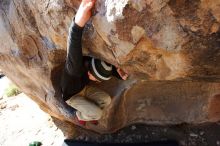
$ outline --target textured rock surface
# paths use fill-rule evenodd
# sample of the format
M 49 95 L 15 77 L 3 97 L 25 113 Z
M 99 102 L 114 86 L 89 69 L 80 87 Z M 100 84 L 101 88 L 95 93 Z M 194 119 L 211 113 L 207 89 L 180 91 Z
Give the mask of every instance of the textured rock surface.
M 96 6 L 92 20 L 87 26 L 85 30 L 84 37 L 83 50 L 85 55 L 97 57 L 105 60 L 128 71 L 131 76 L 128 81 L 119 81 L 113 80 L 108 83 L 103 83 L 95 86 L 99 86 L 111 94 L 113 101 L 111 105 L 106 111 L 98 126 L 87 125 L 86 128 L 94 130 L 101 133 L 114 131 L 131 123 L 174 124 L 185 122 L 194 123 L 199 123 L 211 121 L 218 121 L 220 117 L 220 17 L 220 0 L 197 0 L 193 1 L 183 0 L 123 0 L 119 1 L 115 0 L 98 0 Z M 68 106 L 61 99 L 59 87 L 59 77 L 65 60 L 66 52 L 66 40 L 69 25 L 79 4 L 79 0 L 34 0 L 30 1 L 26 0 L 1 0 L 0 5 L 0 67 L 7 76 L 14 82 L 28 95 L 33 99 L 47 112 L 63 121 L 65 120 L 74 123 L 74 116 Z

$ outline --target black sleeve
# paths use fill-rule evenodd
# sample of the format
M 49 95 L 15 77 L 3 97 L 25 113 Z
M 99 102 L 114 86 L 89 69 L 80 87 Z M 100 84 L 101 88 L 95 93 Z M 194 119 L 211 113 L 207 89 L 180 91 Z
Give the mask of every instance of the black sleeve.
M 83 63 L 82 45 L 82 38 L 83 28 L 77 25 L 74 21 L 74 18 L 69 29 L 69 33 L 67 45 L 67 56 L 66 60 L 65 69 L 70 75 L 80 77 L 82 76 L 84 72 Z
M 61 79 L 61 84 L 62 96 L 65 101 L 69 99 L 72 96 L 80 92 L 88 82 L 88 78 L 85 67 L 83 63 L 82 44 L 82 38 L 83 28 L 78 26 L 76 23 L 75 25 L 74 18 L 69 29 L 68 39 L 67 46 L 67 55 L 66 60 Z

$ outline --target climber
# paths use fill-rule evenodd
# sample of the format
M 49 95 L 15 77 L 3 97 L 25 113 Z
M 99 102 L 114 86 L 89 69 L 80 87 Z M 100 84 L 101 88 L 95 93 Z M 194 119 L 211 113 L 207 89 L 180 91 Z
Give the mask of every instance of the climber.
M 123 70 L 115 67 L 101 60 L 95 58 L 87 57 L 83 57 L 81 40 L 82 38 L 83 29 L 85 25 L 90 18 L 92 9 L 95 4 L 96 0 L 82 0 L 79 8 L 73 20 L 69 29 L 69 33 L 67 45 L 67 54 L 66 61 L 61 80 L 61 86 L 63 99 L 67 102 L 66 103 L 75 109 L 76 116 L 79 122 L 84 125 L 86 121 L 91 121 L 93 122 L 99 120 L 102 116 L 103 109 L 107 107 L 110 104 L 111 100 L 110 96 L 105 92 L 97 88 L 88 85 L 90 80 L 98 82 L 105 81 L 110 79 L 112 75 L 119 77 L 124 80 L 126 80 L 128 76 Z

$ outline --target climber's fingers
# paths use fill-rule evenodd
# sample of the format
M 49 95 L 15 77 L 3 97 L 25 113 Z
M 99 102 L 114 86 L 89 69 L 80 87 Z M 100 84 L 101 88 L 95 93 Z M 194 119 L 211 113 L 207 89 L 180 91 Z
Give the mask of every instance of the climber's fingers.
M 97 0 L 82 0 L 82 4 L 87 11 L 91 10 L 93 7 L 96 1 Z
M 96 1 L 97 0 L 82 0 L 82 1 L 78 10 L 75 16 L 75 23 L 81 27 L 84 27 L 86 23 L 87 23 L 91 16 L 91 10 L 94 5 Z
M 120 76 L 123 80 L 126 80 L 128 78 L 128 74 L 126 72 L 119 68 L 117 68 L 117 71 Z

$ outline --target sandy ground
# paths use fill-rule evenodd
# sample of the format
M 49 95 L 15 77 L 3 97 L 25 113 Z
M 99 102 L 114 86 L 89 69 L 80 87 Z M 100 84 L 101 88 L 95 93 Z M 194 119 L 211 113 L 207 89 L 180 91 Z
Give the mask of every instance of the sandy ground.
M 34 102 L 23 93 L 17 96 L 13 97 L 6 97 L 2 98 L 2 95 L 5 89 L 11 83 L 6 77 L 0 78 L 0 137 L 0 146 L 28 146 L 29 143 L 33 141 L 39 141 L 43 143 L 43 146 L 61 146 L 63 142 L 64 137 L 62 132 L 55 126 L 50 116 L 41 110 L 35 102 Z

